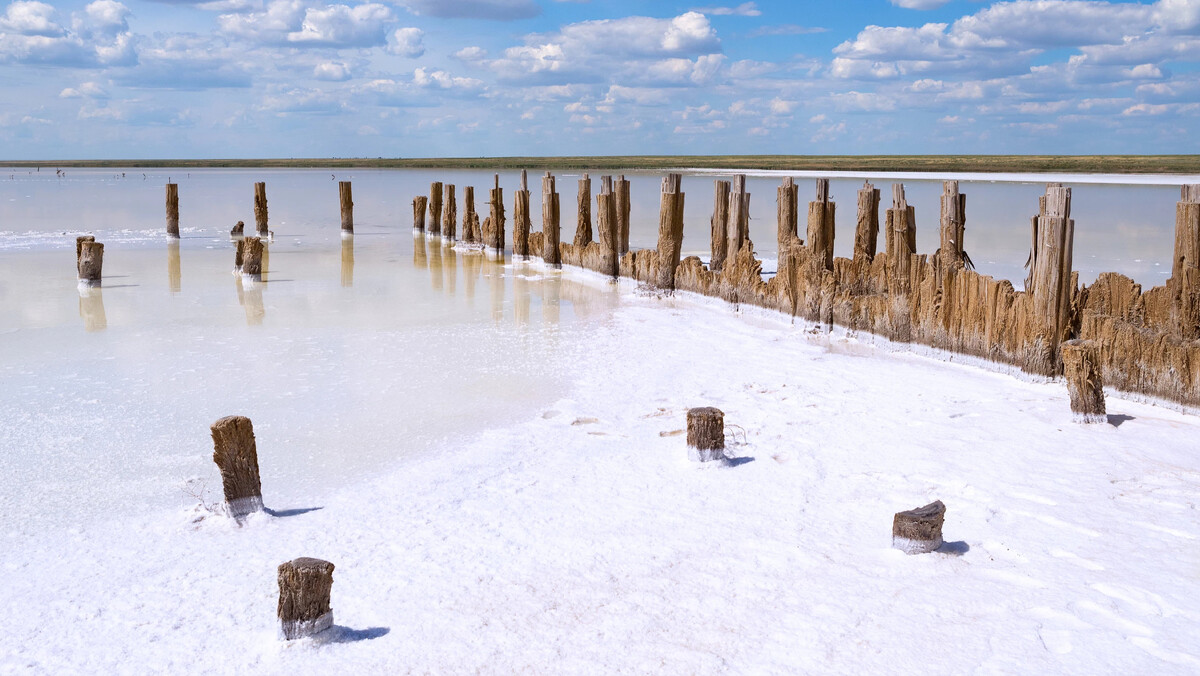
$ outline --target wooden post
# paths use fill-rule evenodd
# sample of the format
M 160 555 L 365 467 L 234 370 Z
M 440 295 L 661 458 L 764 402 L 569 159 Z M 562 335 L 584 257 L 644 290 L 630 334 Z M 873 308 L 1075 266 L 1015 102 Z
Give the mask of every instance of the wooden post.
M 266 237 L 269 235 L 268 222 L 268 210 L 265 186 L 265 182 L 256 182 L 254 185 L 254 212 L 256 224 L 256 235 L 260 237 Z
M 341 230 L 345 233 L 352 233 L 354 229 L 353 220 L 353 207 L 351 181 L 339 181 L 339 196 L 341 219 Z
M 613 182 L 611 176 L 603 176 L 601 190 L 597 197 L 598 216 L 597 225 L 600 246 L 602 250 L 600 265 L 603 273 L 609 275 L 615 279 L 619 276 L 620 255 L 619 250 L 620 236 L 617 211 L 616 196 L 613 191 Z
M 833 270 L 833 262 L 834 234 L 835 236 L 834 220 L 836 204 L 829 200 L 829 180 L 824 178 L 816 180 L 816 200 L 809 203 L 807 226 L 808 243 L 813 255 L 822 265 L 824 269 Z
M 166 230 L 169 237 L 179 237 L 179 213 L 178 184 L 168 182 L 166 185 Z
M 875 188 L 869 182 L 864 182 L 863 187 L 858 191 L 857 218 L 853 259 L 869 262 L 875 257 L 878 242 L 880 190 Z
M 576 247 L 582 248 L 593 241 L 591 217 L 591 181 L 589 175 L 585 173 L 578 183 L 578 201 L 577 228 L 573 242 Z
M 1098 365 L 1098 352 L 1094 344 L 1088 341 L 1078 340 L 1071 340 L 1063 343 L 1060 348 L 1064 374 L 1070 398 L 1070 404 L 1076 423 L 1100 423 L 1107 422 L 1106 408 L 1102 377 Z
M 789 252 L 794 244 L 798 242 L 798 188 L 792 177 L 785 177 L 777 191 L 777 271 L 782 271 L 788 269 L 789 263 Z
M 240 237 L 244 236 L 244 222 L 239 220 L 231 230 L 229 235 L 232 237 Z
M 503 190 L 499 185 L 499 177 L 497 173 L 494 177 L 494 185 L 490 192 L 489 200 L 491 225 L 486 234 L 485 245 L 496 253 L 503 255 L 506 248 L 505 237 L 505 226 L 506 220 L 503 199 Z
M 1180 332 L 1184 340 L 1195 340 L 1200 338 L 1200 184 L 1181 186 L 1181 200 L 1177 203 L 1176 216 L 1174 258 L 1170 285 Z
M 281 634 L 287 641 L 313 636 L 333 627 L 333 615 L 330 602 L 334 564 L 320 559 L 301 557 L 278 566 L 279 595 L 277 613 L 281 626 Z
M 709 270 L 716 272 L 720 271 L 724 266 L 728 245 L 729 231 L 730 189 L 731 185 L 730 181 L 714 180 L 714 211 L 710 222 L 711 232 L 711 244 Z
M 466 186 L 464 189 L 464 213 L 462 223 L 462 241 L 467 244 L 479 244 L 482 242 L 478 215 L 476 212 L 474 202 L 474 190 L 473 186 Z
M 80 250 L 77 266 L 78 280 L 86 286 L 100 286 L 102 282 L 102 272 L 104 245 L 93 240 L 76 243 Z
M 929 553 L 938 549 L 943 545 L 942 533 L 945 511 L 945 505 L 939 500 L 922 507 L 894 514 L 893 527 L 893 547 L 909 554 Z
M 211 433 L 214 445 L 213 459 L 219 468 L 222 479 L 226 508 L 231 516 L 240 520 L 249 514 L 263 510 L 260 478 L 255 439 L 250 419 L 243 416 L 227 416 L 219 419 L 211 425 Z
M 428 198 L 424 196 L 416 196 L 412 202 L 414 219 L 413 226 L 414 230 L 420 232 L 424 232 L 425 228 L 426 209 L 428 208 Z
M 630 198 L 630 182 L 621 174 L 615 183 L 616 205 L 619 234 L 619 253 L 623 255 L 629 251 L 629 222 L 631 209 Z
M 893 207 L 886 212 L 885 252 L 888 258 L 889 277 L 896 292 L 908 292 L 910 288 L 911 258 L 916 252 L 916 241 L 915 208 L 907 204 L 904 187 L 900 182 L 892 185 L 893 199 Z
M 742 247 L 748 239 L 750 194 L 745 191 L 745 175 L 736 175 L 733 180 L 729 201 L 729 214 L 726 256 L 725 261 L 734 261 Z
M 705 462 L 724 459 L 725 440 L 724 435 L 723 412 L 719 409 L 712 407 L 690 408 L 687 414 L 687 441 L 689 453 L 689 457 L 692 461 Z
M 444 209 L 442 217 L 442 221 L 441 234 L 443 241 L 452 243 L 456 238 L 457 206 L 455 192 L 455 187 L 452 183 L 445 186 L 445 194 Z M 429 234 L 437 234 L 437 229 L 431 229 Z
M 439 219 L 442 217 L 443 203 L 443 184 L 440 182 L 431 182 L 429 197 L 427 204 L 429 211 L 430 234 L 439 234 L 440 230 L 438 226 Z M 451 185 L 449 191 L 452 192 L 453 188 Z M 424 216 L 422 220 L 424 223 Z
M 244 260 L 245 239 L 240 239 L 235 241 L 235 266 L 234 271 L 240 273 Z
M 965 226 L 965 206 L 966 196 L 959 193 L 958 181 L 944 181 L 941 199 L 939 227 L 940 235 L 940 246 L 937 258 L 943 270 L 964 268 L 964 252 L 963 241 Z
M 522 169 L 520 177 L 520 186 L 514 197 L 514 234 L 513 247 L 514 257 L 528 258 L 530 254 L 529 247 L 529 237 L 531 226 L 529 210 L 530 206 L 530 195 L 527 180 L 527 172 Z
M 555 188 L 555 177 L 547 171 L 543 179 L 542 202 L 543 237 L 543 259 L 545 263 L 557 267 L 561 267 L 560 234 L 560 211 L 559 196 Z
M 241 269 L 243 275 L 256 276 L 261 276 L 263 268 L 262 262 L 264 247 L 261 239 L 257 237 L 248 237 L 241 241 L 242 262 Z
M 1072 277 L 1071 272 L 1074 222 L 1070 217 L 1071 188 L 1050 185 L 1041 203 L 1045 205 L 1034 224 L 1037 240 L 1033 261 L 1030 290 L 1033 310 L 1043 351 L 1040 364 L 1030 365 L 1037 371 L 1047 375 L 1057 373 L 1060 365 L 1058 345 L 1065 337 L 1072 293 Z
M 82 247 L 85 242 L 94 242 L 96 237 L 89 235 L 84 235 L 82 236 L 77 236 L 76 241 L 77 265 L 77 274 L 79 273 L 81 257 L 82 255 Z
M 681 174 L 668 174 L 662 181 L 662 191 L 660 205 L 660 215 L 657 251 L 657 274 L 656 285 L 661 289 L 674 291 L 675 286 L 675 273 L 680 260 L 683 229 L 684 194 L 681 190 Z

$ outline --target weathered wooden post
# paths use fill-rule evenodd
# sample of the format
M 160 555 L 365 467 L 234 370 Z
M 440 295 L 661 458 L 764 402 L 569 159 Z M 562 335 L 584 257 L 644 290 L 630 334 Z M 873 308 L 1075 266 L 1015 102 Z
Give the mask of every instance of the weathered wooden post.
M 341 218 L 341 229 L 343 233 L 353 233 L 354 228 L 353 221 L 353 205 L 351 183 L 350 181 L 339 181 L 339 198 Z
M 578 182 L 578 200 L 577 227 L 573 242 L 576 247 L 582 248 L 593 241 L 593 237 L 591 217 L 591 181 L 589 176 L 586 172 Z
M 166 185 L 166 230 L 169 237 L 179 237 L 179 213 L 178 184 L 168 182 Z
M 320 559 L 303 557 L 281 564 L 278 568 L 279 595 L 277 613 L 281 626 L 281 634 L 287 641 L 313 636 L 333 627 L 333 615 L 330 602 L 334 564 Z
M 1070 218 L 1071 189 L 1054 184 L 1047 188 L 1046 194 L 1040 202 L 1044 207 L 1033 223 L 1037 243 L 1031 258 L 1031 286 L 1027 290 L 1031 295 L 1037 339 L 1036 354 L 1031 355 L 1032 362 L 1026 367 L 1044 375 L 1055 375 L 1061 365 L 1058 347 L 1065 335 L 1068 322 L 1074 281 L 1071 268 L 1072 264 L 1074 220 Z
M 245 239 L 240 239 L 235 241 L 235 260 L 234 273 L 240 273 L 244 260 Z
M 1060 348 L 1064 374 L 1070 398 L 1070 402 L 1075 421 L 1081 423 L 1098 423 L 1107 422 L 1105 399 L 1102 378 L 1098 364 L 1098 353 L 1095 345 L 1088 341 L 1071 340 L 1063 343 Z
M 462 222 L 462 241 L 467 244 L 482 244 L 482 234 L 478 216 L 475 209 L 474 192 L 473 186 L 466 186 L 464 189 L 464 214 Z
M 893 547 L 909 554 L 929 553 L 938 549 L 943 545 L 942 530 L 946 506 L 939 500 L 922 507 L 895 514 L 893 524 Z
M 631 209 L 630 198 L 630 182 L 621 174 L 615 183 L 616 205 L 619 234 L 619 253 L 622 255 L 629 252 L 629 222 Z
M 102 282 L 102 272 L 104 249 L 104 244 L 93 241 L 82 241 L 76 244 L 81 248 L 77 263 L 78 281 L 85 286 L 100 286 Z
M 543 178 L 542 201 L 543 245 L 543 259 L 546 264 L 556 267 L 561 267 L 560 234 L 560 209 L 559 196 L 556 191 L 555 178 L 549 171 Z
M 412 202 L 414 219 L 413 225 L 414 231 L 421 232 L 425 231 L 426 224 L 425 220 L 426 216 L 426 210 L 428 207 L 428 198 L 424 196 L 416 196 Z
M 444 210 L 442 220 L 441 234 L 443 241 L 453 243 L 456 238 L 457 234 L 456 224 L 457 220 L 457 204 L 455 194 L 455 184 L 446 184 L 445 191 Z M 437 235 L 437 230 L 431 229 L 430 234 Z
M 261 277 L 263 269 L 262 262 L 264 247 L 261 238 L 255 237 L 248 237 L 239 242 L 242 259 L 241 271 L 243 275 L 254 277 Z
M 1181 185 L 1181 200 L 1177 203 L 1174 254 L 1172 277 L 1169 283 L 1172 292 L 1179 329 L 1184 340 L 1195 340 L 1200 337 L 1200 184 Z
M 438 221 L 442 217 L 443 201 L 443 184 L 440 182 L 432 182 L 430 188 L 427 204 L 429 211 L 430 234 L 439 234 Z M 454 188 L 450 186 L 450 193 Z M 422 216 L 422 222 L 424 222 L 424 216 Z
M 179 293 L 181 290 L 181 267 L 180 244 L 176 241 L 168 241 L 168 254 L 167 265 L 169 288 L 171 293 Z
M 82 247 L 85 242 L 95 242 L 95 237 L 91 235 L 76 236 L 77 269 L 77 275 L 79 271 L 82 254 Z
M 256 235 L 261 238 L 269 236 L 268 221 L 268 211 L 265 184 L 265 182 L 256 182 L 254 185 L 254 211 L 256 226 Z
M 958 181 L 944 181 L 940 204 L 940 246 L 937 258 L 943 270 L 964 268 L 964 253 L 965 209 L 966 195 L 959 193 Z
M 520 185 L 514 196 L 514 232 L 513 249 L 514 257 L 526 259 L 530 256 L 529 243 L 529 238 L 531 223 L 529 211 L 530 205 L 530 195 L 528 187 L 526 170 L 521 170 Z
M 341 285 L 344 287 L 353 287 L 354 263 L 354 238 L 342 238 L 341 247 Z
M 729 201 L 729 216 L 726 261 L 732 261 L 736 259 L 738 253 L 749 238 L 749 216 L 750 194 L 745 191 L 745 175 L 738 175 L 734 176 Z
M 681 174 L 672 173 L 663 178 L 660 205 L 660 215 L 656 262 L 657 266 L 656 285 L 661 289 L 674 291 L 676 269 L 680 261 L 683 230 L 684 194 L 681 190 Z
M 723 412 L 719 409 L 712 407 L 689 408 L 687 415 L 687 440 L 689 457 L 692 461 L 705 462 L 724 459 L 725 438 L 724 433 Z
M 892 185 L 893 199 L 893 207 L 886 212 L 885 249 L 892 288 L 897 292 L 908 292 L 910 288 L 911 258 L 916 252 L 916 231 L 915 208 L 907 204 L 904 187 L 900 182 Z
M 490 192 L 489 200 L 491 225 L 486 234 L 485 245 L 495 253 L 502 256 L 506 248 L 505 235 L 505 229 L 506 219 L 503 198 L 503 190 L 499 184 L 499 177 L 497 173 L 494 177 L 494 185 Z
M 239 520 L 252 513 L 263 510 L 260 475 L 253 427 L 249 418 L 242 416 L 227 416 L 219 419 L 211 425 L 211 433 L 214 445 L 213 459 L 219 469 L 222 479 L 226 508 L 231 516 Z
M 807 226 L 808 244 L 815 259 L 820 262 L 823 268 L 829 270 L 833 270 L 833 258 L 835 227 L 835 214 L 836 204 L 829 199 L 829 179 L 816 179 L 816 200 L 809 203 Z
M 229 235 L 232 237 L 240 237 L 244 236 L 244 221 L 239 220 L 231 230 Z
M 792 177 L 785 177 L 777 191 L 777 236 L 778 258 L 777 271 L 787 270 L 790 264 L 790 252 L 794 245 L 799 243 L 798 230 L 798 188 Z
M 598 217 L 597 221 L 599 241 L 602 251 L 600 263 L 601 271 L 616 279 L 620 275 L 619 230 L 616 197 L 613 191 L 613 182 L 611 176 L 602 176 L 602 189 L 597 196 Z
M 711 239 L 709 270 L 716 272 L 723 270 L 728 246 L 729 230 L 730 190 L 731 185 L 730 181 L 714 180 L 714 206 L 713 215 L 710 222 Z
M 867 181 L 858 192 L 857 209 L 857 219 L 853 259 L 871 262 L 876 253 L 879 225 L 879 217 L 880 191 Z

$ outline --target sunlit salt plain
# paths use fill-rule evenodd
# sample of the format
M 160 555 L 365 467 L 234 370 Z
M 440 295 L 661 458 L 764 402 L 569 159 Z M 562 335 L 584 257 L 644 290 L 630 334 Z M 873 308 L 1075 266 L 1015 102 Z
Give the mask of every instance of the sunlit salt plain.
M 183 237 L 175 246 L 162 235 L 164 172 L 70 171 L 65 178 L 14 171 L 0 186 L 0 521 L 1 602 L 13 619 L 0 646 L 0 671 L 44 673 L 611 673 L 1195 673 L 1200 667 L 1200 523 L 1196 417 L 1109 394 L 1109 425 L 1075 425 L 1062 383 L 1031 382 L 942 355 L 907 351 L 865 334 L 821 333 L 781 316 L 680 294 L 670 299 L 587 273 L 463 254 L 411 234 L 411 198 L 436 180 L 486 187 L 490 173 L 171 171 L 180 188 Z M 1169 266 L 1176 186 L 1087 184 L 1075 189 L 1076 261 L 1086 282 L 1103 270 L 1121 271 L 1148 285 L 1161 283 Z M 1019 281 L 1040 183 L 968 182 L 968 250 L 982 271 Z M 221 500 L 207 425 L 229 413 L 253 419 L 268 508 L 241 527 L 204 507 Z M 300 555 L 334 561 L 334 628 L 320 639 L 286 643 L 277 638 L 275 566 Z M 252 182 L 266 180 L 273 232 L 264 281 L 251 284 L 232 274 L 232 222 L 251 222 Z M 938 499 L 946 503 L 945 549 L 912 557 L 889 548 L 892 513 Z M 685 460 L 685 412 L 700 404 L 725 410 L 732 466 L 703 469 Z M 74 278 L 73 236 L 87 232 L 106 244 L 104 287 L 81 295 Z M 703 254 L 712 192 L 709 175 L 688 177 L 686 251 Z M 772 255 L 775 177 L 752 178 L 752 236 L 765 259 Z M 633 176 L 633 246 L 653 245 L 658 176 Z M 938 182 L 905 180 L 918 213 L 920 250 L 932 251 Z M 848 246 L 857 178 L 836 179 L 840 254 Z M 338 236 L 336 179 L 354 181 L 356 235 Z M 574 197 L 574 176 L 559 177 L 565 203 Z

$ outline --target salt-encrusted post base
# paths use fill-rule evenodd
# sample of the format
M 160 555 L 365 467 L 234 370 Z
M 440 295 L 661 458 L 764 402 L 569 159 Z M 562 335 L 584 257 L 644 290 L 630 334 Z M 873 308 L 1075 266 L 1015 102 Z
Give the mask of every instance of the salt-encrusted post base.
M 687 414 L 687 438 L 689 457 L 692 461 L 705 462 L 724 459 L 724 439 L 723 412 L 719 409 L 712 407 L 691 408 Z
M 278 569 L 279 596 L 277 613 L 280 620 L 283 639 L 291 640 L 313 636 L 330 628 L 334 624 L 330 601 L 334 564 L 320 559 L 303 557 L 281 564 Z
M 1103 382 L 1097 363 L 1096 347 L 1088 341 L 1072 340 L 1062 344 L 1060 348 L 1064 371 L 1064 375 L 1068 388 L 1071 406 L 1075 421 L 1081 423 L 1107 423 L 1106 406 L 1103 388 Z
M 945 510 L 944 504 L 939 500 L 922 507 L 907 511 L 896 513 L 893 524 L 893 548 L 903 551 L 907 554 L 916 554 L 933 552 L 943 545 L 942 532 Z
M 222 479 L 227 511 L 233 517 L 239 520 L 249 514 L 262 510 L 261 486 L 254 433 L 250 419 L 243 416 L 227 416 L 216 421 L 211 427 L 214 449 L 213 460 L 219 467 Z

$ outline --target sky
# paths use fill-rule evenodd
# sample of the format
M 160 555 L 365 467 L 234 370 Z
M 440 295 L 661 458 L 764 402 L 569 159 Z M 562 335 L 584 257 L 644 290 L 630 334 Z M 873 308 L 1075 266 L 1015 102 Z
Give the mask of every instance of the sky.
M 0 159 L 347 157 L 469 157 L 525 155 L 768 154 L 1193 154 L 1200 148 L 1200 52 L 1200 0 L 1101 2 L 1086 0 L 885 0 L 710 2 L 518 0 L 160 0 L 0 0 Z

